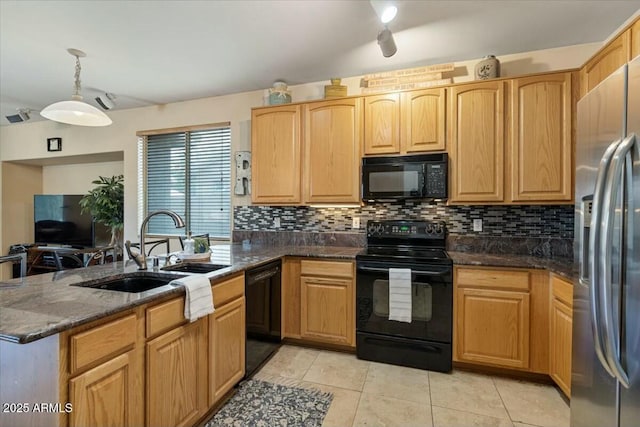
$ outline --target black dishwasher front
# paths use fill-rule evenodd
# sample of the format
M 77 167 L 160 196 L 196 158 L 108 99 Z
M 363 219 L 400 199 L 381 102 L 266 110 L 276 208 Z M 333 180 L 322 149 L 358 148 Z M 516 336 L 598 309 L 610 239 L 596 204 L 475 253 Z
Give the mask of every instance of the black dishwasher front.
M 278 348 L 281 340 L 281 278 L 282 274 L 281 261 L 279 260 L 248 270 L 245 275 L 246 325 L 246 378 L 251 377 Z

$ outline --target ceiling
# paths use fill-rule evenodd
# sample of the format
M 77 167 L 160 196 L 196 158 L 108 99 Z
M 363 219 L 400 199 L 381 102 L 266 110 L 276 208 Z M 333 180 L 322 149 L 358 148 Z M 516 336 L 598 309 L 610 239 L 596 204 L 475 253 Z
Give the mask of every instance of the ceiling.
M 282 80 L 291 85 L 328 79 L 333 76 L 353 76 L 379 71 L 473 59 L 489 54 L 501 55 L 578 44 L 603 41 L 640 8 L 640 0 L 614 1 L 515 1 L 397 1 L 399 15 L 389 24 L 399 50 L 392 58 L 384 58 L 376 44 L 376 34 L 382 27 L 369 2 L 364 0 L 212 1 L 97 1 L 26 1 L 0 0 L 0 125 L 9 125 L 5 116 L 16 114 L 18 108 L 32 108 L 31 120 L 43 120 L 37 112 L 52 102 L 70 99 L 73 90 L 74 60 L 65 50 L 72 47 L 82 50 L 88 55 L 82 59 L 82 92 L 86 101 L 97 106 L 94 97 L 108 91 L 116 96 L 117 110 L 267 88 L 275 81 Z

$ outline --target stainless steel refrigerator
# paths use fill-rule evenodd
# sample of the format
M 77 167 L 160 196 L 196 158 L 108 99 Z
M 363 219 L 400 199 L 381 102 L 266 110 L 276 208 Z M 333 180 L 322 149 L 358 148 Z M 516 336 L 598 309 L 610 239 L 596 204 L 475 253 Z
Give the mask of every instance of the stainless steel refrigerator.
M 571 427 L 640 426 L 640 139 L 640 56 L 635 60 L 619 69 L 578 102 L 575 190 L 576 209 L 575 236 L 576 260 L 580 266 L 580 281 L 574 288 L 572 383 L 571 396 Z

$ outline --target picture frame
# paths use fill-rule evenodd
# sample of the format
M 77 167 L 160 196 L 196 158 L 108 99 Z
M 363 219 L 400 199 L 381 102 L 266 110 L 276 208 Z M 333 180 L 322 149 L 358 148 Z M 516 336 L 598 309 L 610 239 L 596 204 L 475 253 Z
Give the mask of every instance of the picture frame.
M 53 137 L 55 138 L 47 138 L 47 151 L 51 152 L 54 151 L 61 151 L 62 149 L 62 138 L 58 137 Z

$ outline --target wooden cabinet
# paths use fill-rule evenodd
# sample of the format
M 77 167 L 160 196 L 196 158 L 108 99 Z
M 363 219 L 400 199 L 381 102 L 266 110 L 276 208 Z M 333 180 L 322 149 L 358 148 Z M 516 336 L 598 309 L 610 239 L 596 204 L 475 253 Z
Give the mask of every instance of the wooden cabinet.
M 301 306 L 301 294 L 300 273 L 301 263 L 300 259 L 294 258 L 285 258 L 283 263 L 282 286 L 282 334 L 283 338 L 300 338 Z
M 251 137 L 252 143 L 252 203 L 287 204 L 298 204 L 302 201 L 301 192 L 301 140 L 300 136 L 301 110 L 300 105 L 288 105 L 277 107 L 259 108 L 252 111 Z
M 555 73 L 512 80 L 511 115 L 511 162 L 511 201 L 516 202 L 547 201 L 564 201 L 571 202 L 573 193 L 572 176 L 572 102 L 571 73 Z
M 146 425 L 155 427 L 162 426 L 191 426 L 202 416 L 207 409 L 207 348 L 206 343 L 207 319 L 203 318 L 194 322 L 176 328 L 148 342 L 146 348 Z
M 210 360 L 209 367 L 209 400 L 208 405 L 212 406 L 216 403 L 243 378 L 245 371 L 245 300 L 241 293 L 240 297 L 216 309 L 213 315 L 209 315 L 209 354 Z
M 379 154 L 395 154 L 400 153 L 400 93 L 392 93 L 391 94 L 368 96 L 364 98 L 364 154 L 368 155 Z
M 69 426 L 105 425 L 116 426 L 141 425 L 144 421 L 142 380 L 143 372 L 141 351 L 136 346 L 138 330 L 138 321 L 135 313 L 131 313 L 93 327 L 85 326 L 61 334 L 62 353 L 60 358 L 63 362 L 61 376 L 64 390 L 74 410 L 67 415 Z
M 137 403 L 136 393 L 141 393 L 136 388 L 136 378 L 139 370 L 136 365 L 135 350 L 130 350 L 88 371 L 73 378 L 69 382 L 69 401 L 74 409 L 69 414 L 69 427 L 100 426 L 125 426 L 139 425 L 142 421 L 142 412 Z
M 302 260 L 300 270 L 301 310 L 301 338 L 321 342 L 351 346 L 355 347 L 355 320 L 354 309 L 355 297 L 354 276 L 353 272 L 354 266 L 352 262 Z
M 623 65 L 629 60 L 630 38 L 631 31 L 627 30 L 622 33 L 615 39 L 607 45 L 588 61 L 581 70 L 581 95 L 583 96 L 590 91 L 608 76 Z
M 304 177 L 305 192 L 304 202 L 309 203 L 354 203 L 360 201 L 360 148 L 362 141 L 361 99 L 355 98 L 346 98 L 338 100 L 310 103 L 304 105 L 305 137 L 305 160 Z
M 566 395 L 570 398 L 571 382 L 572 340 L 572 319 L 573 297 L 573 285 L 570 283 L 552 274 L 551 279 L 552 300 L 551 304 L 550 323 L 549 360 L 549 373 L 552 378 Z
M 404 154 L 420 152 L 445 150 L 445 88 L 429 89 L 364 97 L 364 118 L 365 124 L 364 155 L 387 154 Z
M 515 369 L 538 373 L 548 373 L 548 329 L 549 311 L 548 272 L 541 270 L 455 266 L 454 271 L 454 361 L 478 365 Z
M 450 135 L 449 154 L 451 159 L 450 168 L 450 189 L 449 202 L 454 203 L 481 202 L 502 202 L 504 198 L 504 169 L 505 89 L 506 81 L 488 81 L 486 82 L 450 87 L 450 111 L 448 125 Z
M 629 60 L 631 60 L 640 55 L 640 19 L 637 19 L 633 24 L 630 29 L 630 38 L 631 52 Z

